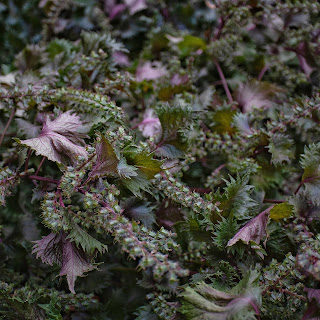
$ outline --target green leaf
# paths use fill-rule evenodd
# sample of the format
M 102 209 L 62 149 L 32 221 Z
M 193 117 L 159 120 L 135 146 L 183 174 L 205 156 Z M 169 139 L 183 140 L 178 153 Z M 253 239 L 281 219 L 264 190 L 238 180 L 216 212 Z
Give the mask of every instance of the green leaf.
M 188 148 L 188 143 L 186 135 L 189 130 L 188 128 L 192 120 L 192 116 L 191 112 L 187 109 L 180 107 L 175 107 L 163 106 L 157 109 L 157 114 L 159 118 L 161 124 L 162 130 L 162 135 L 158 143 L 156 151 L 162 156 L 166 156 L 170 158 L 181 157 Z
M 122 179 L 122 181 L 121 181 L 125 187 L 129 189 L 136 197 L 142 197 L 141 190 L 148 192 L 150 192 L 149 185 L 150 185 L 150 181 L 147 179 L 146 175 L 141 172 L 138 172 L 138 175 L 133 177 L 130 179 Z
M 181 42 L 179 42 L 178 46 L 181 52 L 182 56 L 187 56 L 192 52 L 201 49 L 201 50 L 205 50 L 206 48 L 206 44 L 204 40 L 198 37 L 190 35 L 186 35 Z
M 142 153 L 138 153 L 140 154 L 136 154 L 133 160 L 135 166 L 140 169 L 140 170 L 147 178 L 148 179 L 153 179 L 155 175 L 161 172 L 162 171 L 161 167 L 162 163 L 163 162 L 155 159 L 153 159 L 153 154 Z
M 238 175 L 236 179 L 230 176 L 230 181 L 225 181 L 227 185 L 224 189 L 225 193 L 221 196 L 217 194 L 216 200 L 221 202 L 219 208 L 223 210 L 222 216 L 227 217 L 231 214 L 239 220 L 246 219 L 250 218 L 250 214 L 257 206 L 257 202 L 253 200 L 250 196 L 253 190 L 253 186 L 247 184 L 249 180 L 249 175 L 245 175 L 241 177 Z
M 213 122 L 212 129 L 216 132 L 220 134 L 227 133 L 232 133 L 234 132 L 233 123 L 232 125 L 233 118 L 236 113 L 236 111 L 229 108 L 224 108 L 214 112 L 213 117 L 212 116 Z
M 77 224 L 72 220 L 71 219 L 70 227 L 71 225 L 71 230 L 67 238 L 68 239 L 75 242 L 78 247 L 80 247 L 81 246 L 84 251 L 90 255 L 92 255 L 97 251 L 101 254 L 108 250 L 107 246 L 103 244 L 99 241 L 94 238 L 89 234 L 85 231 Z
M 60 312 L 61 312 L 61 308 L 59 304 L 59 299 L 54 295 L 51 299 L 49 303 L 45 304 L 38 304 L 39 307 L 43 309 L 46 313 L 46 319 L 51 320 L 61 320 L 63 319 Z
M 117 169 L 120 176 L 120 177 L 124 178 L 128 178 L 133 177 L 138 175 L 136 171 L 139 169 L 133 166 L 129 165 L 128 165 L 125 158 L 121 158 L 118 164 Z
M 288 136 L 280 133 L 276 133 L 271 136 L 270 139 L 268 147 L 270 152 L 272 156 L 271 159 L 271 163 L 274 164 L 282 164 L 282 162 L 284 162 L 291 163 L 291 159 L 294 159 L 294 140 L 288 138 Z
M 293 212 L 294 206 L 285 202 L 284 203 L 278 204 L 271 209 L 270 212 L 270 219 L 276 220 L 277 221 L 281 221 L 279 220 L 283 219 L 287 218 L 291 216 Z
M 320 143 L 316 143 L 318 144 L 313 144 L 305 147 L 305 153 L 301 157 L 300 163 L 304 171 L 302 178 L 302 183 L 304 184 L 306 192 L 307 192 L 312 200 L 315 204 L 320 205 L 320 147 Z
M 259 312 L 258 290 L 256 286 L 252 286 L 249 290 L 242 290 L 242 294 L 233 294 L 218 290 L 203 282 L 201 282 L 193 287 L 186 287 L 183 293 L 180 295 L 182 299 L 182 305 L 179 311 L 185 315 L 185 319 L 190 320 L 219 320 L 238 319 L 239 314 L 243 320 L 256 319 L 254 314 Z

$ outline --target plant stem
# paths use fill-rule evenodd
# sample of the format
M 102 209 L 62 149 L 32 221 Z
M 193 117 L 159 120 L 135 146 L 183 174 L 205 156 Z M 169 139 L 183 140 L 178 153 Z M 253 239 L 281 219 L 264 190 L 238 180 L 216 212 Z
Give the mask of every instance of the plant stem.
M 261 81 L 261 80 L 265 73 L 269 68 L 269 65 L 265 65 L 261 70 L 257 78 L 257 80 Z
M 29 170 L 28 169 L 29 160 L 32 152 L 32 149 L 29 148 L 26 161 L 25 164 L 25 171 Z
M 55 184 L 59 184 L 60 182 L 61 181 L 51 178 L 38 176 L 36 175 L 27 175 L 29 176 L 25 176 L 29 179 L 34 180 L 43 181 Z
M 302 180 L 296 190 L 294 194 L 297 194 L 301 187 L 306 183 L 314 180 L 320 178 L 319 176 L 315 176 L 317 177 L 313 177 Z
M 266 203 L 283 203 L 286 201 L 284 200 L 280 200 L 268 199 L 264 199 L 263 202 Z
M 46 158 L 44 155 L 35 173 L 36 177 L 37 176 L 39 172 L 42 165 Z
M 227 82 L 224 76 L 223 72 L 219 63 L 220 62 L 215 61 L 215 65 L 219 74 L 221 80 L 225 91 L 228 98 L 229 103 L 232 104 L 233 100 L 231 93 L 228 87 Z
M 8 130 L 8 129 L 13 118 L 16 111 L 16 108 L 13 108 L 9 118 L 2 134 L 0 138 L 0 147 L 2 143 L 7 130 Z

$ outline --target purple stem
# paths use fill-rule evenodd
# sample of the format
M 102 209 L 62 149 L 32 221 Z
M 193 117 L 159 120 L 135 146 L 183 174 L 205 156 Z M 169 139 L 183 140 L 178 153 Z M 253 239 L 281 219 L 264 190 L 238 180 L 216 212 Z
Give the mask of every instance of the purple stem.
M 227 82 L 224 76 L 223 72 L 219 63 L 219 62 L 216 61 L 215 64 L 219 74 L 221 80 L 225 91 L 228 98 L 229 103 L 232 104 L 233 100 L 231 93 L 228 87 Z
M 7 130 L 8 130 L 10 124 L 13 118 L 16 111 L 16 110 L 17 109 L 13 108 L 9 118 L 2 134 L 0 138 L 0 147 L 2 143 Z

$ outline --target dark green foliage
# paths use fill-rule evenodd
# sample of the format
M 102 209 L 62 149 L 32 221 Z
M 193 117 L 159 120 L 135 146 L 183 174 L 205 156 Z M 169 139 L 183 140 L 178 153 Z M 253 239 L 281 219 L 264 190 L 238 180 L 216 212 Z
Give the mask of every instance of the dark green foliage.
M 181 320 L 239 320 L 314 319 L 320 315 L 320 199 L 320 89 L 319 56 L 320 4 L 316 1 L 267 0 L 245 1 L 66 0 L 19 1 L 11 0 L 0 4 L 1 47 L 0 90 L 0 319 Z

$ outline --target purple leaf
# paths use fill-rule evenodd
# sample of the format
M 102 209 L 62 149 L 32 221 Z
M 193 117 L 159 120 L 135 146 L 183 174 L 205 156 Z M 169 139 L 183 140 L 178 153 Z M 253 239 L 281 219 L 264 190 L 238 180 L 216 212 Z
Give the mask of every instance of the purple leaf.
M 130 15 L 134 15 L 135 13 L 145 9 L 147 8 L 146 1 L 144 0 L 125 0 L 125 2 L 129 10 L 130 14 Z
M 104 136 L 101 136 L 101 139 L 99 144 L 98 142 L 96 149 L 97 155 L 97 159 L 95 163 L 91 172 L 91 176 L 94 177 L 99 177 L 109 175 L 117 176 L 118 172 L 118 168 L 119 160 L 113 149 L 112 145 L 109 142 Z
M 242 109 L 244 113 L 249 112 L 254 108 L 252 107 L 261 108 L 270 108 L 273 104 L 271 99 L 274 94 L 279 90 L 272 86 L 268 84 L 262 83 L 257 83 L 253 82 L 253 83 L 240 84 L 236 95 L 236 99 Z
M 36 253 L 36 258 L 41 258 L 42 262 L 51 265 L 55 263 L 61 266 L 60 276 L 66 275 L 68 283 L 69 288 L 72 293 L 75 293 L 74 287 L 75 281 L 78 276 L 83 276 L 85 272 L 89 271 L 95 268 L 95 266 L 91 264 L 90 258 L 86 255 L 82 248 L 77 248 L 75 244 L 67 239 L 67 236 L 65 232 L 61 231 L 59 234 L 51 233 L 40 240 L 36 241 L 32 253 Z
M 188 75 L 184 74 L 186 75 L 174 74 L 170 81 L 172 86 L 186 85 L 184 84 L 188 83 L 189 79 Z
M 95 266 L 91 264 L 90 260 L 83 250 L 81 248 L 77 248 L 75 244 L 69 241 L 64 237 L 64 241 L 62 257 L 62 266 L 61 270 L 59 274 L 61 276 L 66 275 L 68 283 L 69 289 L 71 292 L 75 294 L 74 286 L 77 276 L 83 276 L 85 272 L 95 269 Z
M 313 299 L 315 299 L 319 305 L 320 303 L 320 289 L 316 289 L 310 288 L 305 287 L 304 290 L 306 293 L 307 291 L 308 300 L 311 301 Z
M 83 131 L 84 127 L 78 116 L 68 111 L 62 114 L 52 122 L 48 116 L 45 122 L 44 122 L 42 130 L 39 136 L 35 138 L 20 141 L 20 143 L 27 146 L 36 151 L 37 155 L 41 155 L 46 157 L 53 162 L 63 163 L 68 157 L 73 165 L 77 162 L 77 156 L 87 157 L 87 152 L 83 146 L 84 142 L 83 138 L 86 136 Z
M 167 72 L 165 68 L 161 66 L 162 65 L 158 62 L 150 63 L 152 62 L 148 61 L 138 67 L 136 71 L 136 82 L 140 82 L 144 80 L 154 80 L 164 76 L 168 73 Z
M 61 265 L 62 240 L 62 233 L 57 234 L 55 233 L 50 233 L 50 234 L 44 237 L 40 240 L 34 241 L 36 244 L 34 245 L 32 253 L 36 253 L 36 258 L 41 258 L 42 262 L 51 265 L 53 265 L 53 263 L 58 263 L 56 264 Z
M 127 55 L 121 51 L 117 51 L 113 52 L 112 56 L 116 64 L 122 66 L 129 66 L 130 64 L 129 59 Z
M 267 223 L 269 219 L 269 211 L 270 211 L 272 207 L 271 207 L 266 210 L 262 212 L 256 217 L 254 218 L 238 231 L 233 238 L 229 240 L 227 246 L 231 246 L 233 245 L 240 240 L 241 240 L 248 245 L 250 241 L 256 242 L 255 243 L 259 244 L 262 238 L 265 236 Z
M 34 138 L 38 136 L 40 131 L 40 127 L 29 122 L 23 119 L 16 119 L 17 124 L 19 129 L 18 130 L 22 132 L 27 138 Z
M 144 137 L 152 137 L 157 135 L 161 133 L 161 124 L 159 118 L 154 114 L 154 110 L 152 109 L 147 109 L 144 115 L 144 120 L 140 123 L 138 127 Z
M 120 4 L 113 6 L 111 10 L 109 12 L 109 16 L 110 20 L 112 20 L 126 9 L 126 5 L 124 4 Z

